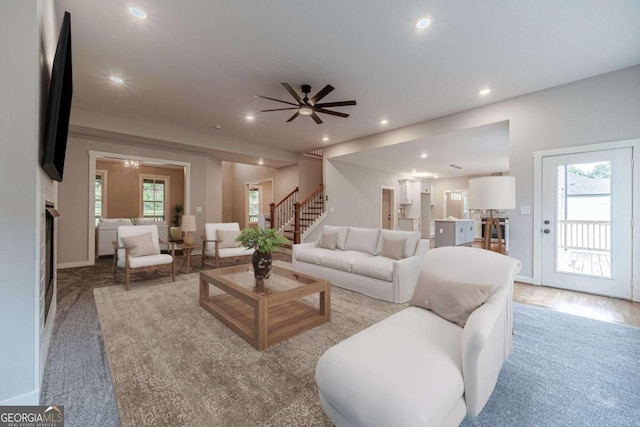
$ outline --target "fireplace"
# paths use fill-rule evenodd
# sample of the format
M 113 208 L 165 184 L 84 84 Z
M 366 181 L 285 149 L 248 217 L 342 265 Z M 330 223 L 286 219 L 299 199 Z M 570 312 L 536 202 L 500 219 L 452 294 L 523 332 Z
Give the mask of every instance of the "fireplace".
M 46 202 L 45 229 L 45 304 L 44 317 L 46 322 L 54 292 L 55 284 L 55 271 L 56 267 L 55 260 L 55 218 L 60 215 L 55 209 L 53 203 Z

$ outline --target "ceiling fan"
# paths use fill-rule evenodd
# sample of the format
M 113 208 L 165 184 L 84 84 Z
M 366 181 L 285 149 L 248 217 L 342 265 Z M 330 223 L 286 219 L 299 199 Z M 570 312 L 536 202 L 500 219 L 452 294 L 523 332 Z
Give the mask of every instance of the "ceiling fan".
M 348 114 L 325 109 L 328 107 L 332 107 L 356 105 L 356 100 L 321 103 L 317 103 L 335 88 L 328 84 L 314 96 L 310 98 L 308 96 L 311 90 L 311 86 L 307 84 L 302 85 L 301 88 L 304 98 L 301 98 L 289 84 L 283 82 L 281 84 L 297 102 L 298 104 L 291 102 L 276 99 L 259 95 L 256 95 L 261 98 L 279 102 L 286 104 L 292 105 L 293 107 L 275 109 L 261 110 L 261 112 L 265 112 L 291 110 L 297 110 L 292 117 L 286 121 L 291 122 L 300 115 L 305 116 L 309 116 L 318 124 L 324 123 L 316 113 L 323 113 L 345 118 L 350 116 Z

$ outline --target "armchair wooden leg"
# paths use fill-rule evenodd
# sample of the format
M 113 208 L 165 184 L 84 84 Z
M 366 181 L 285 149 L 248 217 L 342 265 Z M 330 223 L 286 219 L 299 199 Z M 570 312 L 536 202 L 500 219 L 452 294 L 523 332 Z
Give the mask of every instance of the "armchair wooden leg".
M 125 288 L 128 292 L 129 289 L 130 275 L 129 269 L 127 267 L 125 270 Z
M 175 282 L 175 257 L 174 260 L 172 262 L 171 267 L 172 281 Z

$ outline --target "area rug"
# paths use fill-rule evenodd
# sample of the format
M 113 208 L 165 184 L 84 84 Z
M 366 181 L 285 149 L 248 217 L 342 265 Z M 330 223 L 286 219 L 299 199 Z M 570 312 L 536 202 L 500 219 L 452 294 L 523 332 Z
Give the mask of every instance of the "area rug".
M 319 405 L 314 378 L 315 365 L 323 352 L 340 341 L 406 307 L 372 299 L 361 294 L 332 287 L 332 321 L 262 351 L 257 351 L 198 305 L 199 277 L 199 273 L 178 276 L 175 283 L 149 281 L 126 291 L 120 286 L 94 289 L 94 293 L 122 426 L 160 425 L 173 426 L 331 426 Z
M 175 283 L 148 281 L 127 292 L 121 287 L 99 288 L 94 292 L 122 426 L 162 425 L 269 426 L 331 426 L 320 407 L 313 375 L 318 357 L 328 348 L 359 331 L 405 307 L 372 299 L 340 288 L 332 287 L 332 321 L 260 352 L 248 344 L 198 306 L 198 274 L 180 275 Z M 462 426 L 635 426 L 640 416 L 640 329 L 593 320 L 530 306 L 514 304 L 514 352 L 506 361 L 494 392 L 482 413 L 477 417 L 466 417 Z

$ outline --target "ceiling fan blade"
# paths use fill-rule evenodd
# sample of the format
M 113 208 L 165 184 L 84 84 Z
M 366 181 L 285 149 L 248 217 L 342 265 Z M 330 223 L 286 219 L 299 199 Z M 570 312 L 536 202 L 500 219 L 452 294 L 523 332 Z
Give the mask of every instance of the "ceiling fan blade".
M 310 115 L 310 117 L 317 123 L 315 124 L 319 124 L 323 123 L 323 122 L 318 115 L 317 116 L 316 112 L 315 112 Z
M 281 84 L 294 98 L 299 104 L 303 104 L 303 102 L 299 95 L 295 92 L 295 90 L 287 83 L 281 82 Z
M 350 100 L 352 101 L 344 101 L 336 102 L 322 103 L 316 104 L 313 106 L 322 108 L 327 107 L 347 106 L 356 105 L 356 101 L 354 100 Z
M 315 105 L 315 103 L 319 101 L 327 95 L 332 91 L 334 90 L 334 87 L 328 84 L 308 101 L 311 105 Z
M 315 111 L 318 112 L 326 114 L 328 114 L 345 118 L 350 116 L 349 115 L 349 114 L 339 112 L 328 110 L 321 108 L 316 108 Z
M 292 117 L 287 120 L 287 122 L 291 122 L 292 121 L 297 117 L 299 116 L 299 112 L 296 112 Z
M 300 108 L 298 107 L 289 107 L 289 108 L 271 109 L 264 110 L 260 110 L 260 112 L 270 112 L 277 111 L 292 110 L 296 110 Z
M 259 95 L 256 95 L 257 97 L 270 100 L 287 104 L 296 106 L 300 106 L 297 104 L 296 104 L 286 101 L 281 100 L 268 97 Z

